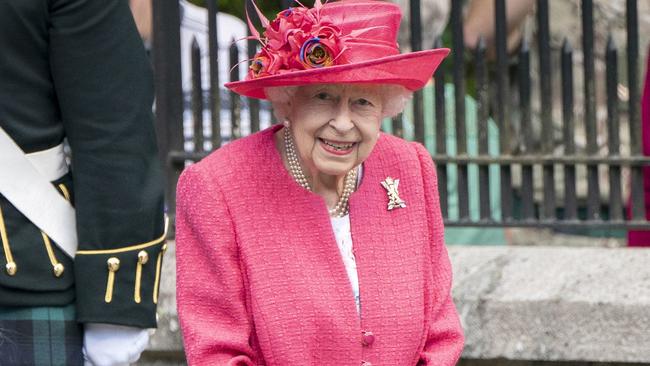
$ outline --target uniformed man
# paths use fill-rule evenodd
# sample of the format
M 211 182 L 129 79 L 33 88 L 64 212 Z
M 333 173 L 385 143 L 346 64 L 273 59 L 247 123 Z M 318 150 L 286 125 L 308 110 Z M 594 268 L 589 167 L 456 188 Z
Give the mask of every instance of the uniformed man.
M 156 327 L 155 315 L 165 235 L 162 171 L 157 156 L 151 108 L 153 99 L 151 70 L 126 0 L 0 0 L 0 242 L 0 365 L 83 365 L 82 343 L 87 363 L 95 365 L 121 365 L 136 361 L 148 340 L 147 328 Z M 63 146 L 66 139 L 70 149 L 70 168 L 66 162 Z

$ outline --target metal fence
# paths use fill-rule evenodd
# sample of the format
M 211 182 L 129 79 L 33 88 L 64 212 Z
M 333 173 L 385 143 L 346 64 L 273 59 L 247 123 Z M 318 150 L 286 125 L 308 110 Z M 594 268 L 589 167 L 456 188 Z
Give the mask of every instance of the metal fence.
M 487 62 L 485 42 L 479 41 L 476 49 L 465 49 L 463 37 L 462 1 L 451 1 L 451 44 L 445 44 L 439 39 L 431 46 L 452 48 L 452 55 L 436 72 L 432 103 L 434 116 L 425 116 L 425 99 L 422 91 L 415 93 L 411 121 L 414 140 L 425 143 L 426 118 L 432 119 L 435 138 L 432 156 L 437 165 L 441 206 L 447 226 L 497 226 L 637 228 L 650 228 L 645 219 L 643 183 L 643 167 L 650 163 L 650 158 L 642 155 L 641 146 L 639 75 L 639 33 L 637 0 L 626 0 L 627 43 L 624 48 L 629 94 L 627 109 L 629 132 L 629 154 L 622 154 L 619 132 L 619 49 L 610 38 L 606 51 L 607 131 L 608 149 L 604 154 L 597 146 L 595 82 L 593 0 L 582 0 L 581 5 L 583 70 L 576 70 L 571 43 L 565 39 L 558 70 L 552 67 L 549 34 L 549 0 L 536 0 L 537 39 L 524 38 L 517 54 L 517 74 L 511 75 L 506 47 L 506 0 L 495 0 L 496 62 Z M 170 213 L 175 211 L 175 186 L 179 173 L 188 162 L 200 160 L 210 152 L 204 149 L 206 123 L 210 124 L 211 151 L 228 141 L 242 136 L 242 113 L 247 113 L 249 125 L 245 134 L 260 130 L 260 102 L 219 90 L 219 85 L 218 60 L 216 1 L 208 1 L 207 18 L 209 33 L 209 90 L 206 97 L 202 87 L 200 48 L 197 42 L 192 43 L 192 82 L 193 150 L 184 149 L 179 30 L 179 5 L 176 1 L 154 1 L 154 35 L 153 54 L 157 95 L 156 114 L 161 156 L 166 163 L 167 179 L 167 200 Z M 574 113 L 574 71 L 584 74 L 584 117 L 582 124 L 587 141 L 585 151 L 578 151 L 575 146 L 576 120 Z M 562 136 L 560 150 L 554 145 L 551 73 L 561 72 Z M 536 41 L 538 49 L 540 109 L 539 126 L 533 126 L 531 115 L 531 41 Z M 469 81 L 475 88 L 476 110 L 478 154 L 468 154 L 466 92 Z M 410 8 L 403 13 L 410 15 L 411 50 L 422 50 L 420 0 L 410 0 Z M 445 80 L 453 84 L 455 152 L 450 155 L 446 140 L 447 134 Z M 230 46 L 230 80 L 238 80 L 242 61 L 237 42 Z M 491 117 L 495 121 L 498 131 L 498 155 L 488 153 L 488 121 Z M 230 134 L 222 136 L 221 107 L 224 95 L 229 99 Z M 579 197 L 576 191 L 577 169 L 586 169 L 587 197 Z M 403 135 L 405 120 L 399 115 L 388 126 L 395 135 Z M 606 199 L 602 198 L 599 174 L 602 170 L 608 173 L 608 193 Z M 490 186 L 499 185 L 499 201 L 490 201 Z M 541 129 L 540 144 L 534 144 L 530 137 L 534 128 Z M 471 195 L 478 196 L 478 208 L 472 214 L 470 200 Z M 517 109 L 517 129 L 509 125 L 513 109 Z M 449 199 L 453 195 L 457 215 L 450 217 Z M 248 41 L 248 59 L 252 58 L 256 46 Z M 630 184 L 630 198 L 623 197 L 622 186 Z M 477 181 L 470 182 L 470 169 L 478 170 Z M 498 168 L 497 180 L 490 178 L 490 168 Z M 211 111 L 209 122 L 204 119 L 204 108 Z M 541 184 L 541 198 L 536 198 L 534 191 Z M 452 169 L 456 178 L 451 184 L 448 178 Z M 558 185 L 556 174 L 562 171 L 562 182 Z M 621 174 L 626 169 L 630 172 L 629 181 Z M 471 77 L 465 72 L 469 66 L 474 71 Z M 521 177 L 513 184 L 514 171 Z M 501 214 L 493 215 L 495 203 Z M 497 101 L 490 110 L 490 97 Z M 470 186 L 477 187 L 476 192 L 470 192 Z M 514 93 L 518 102 L 512 105 Z M 288 7 L 293 1 L 283 0 Z

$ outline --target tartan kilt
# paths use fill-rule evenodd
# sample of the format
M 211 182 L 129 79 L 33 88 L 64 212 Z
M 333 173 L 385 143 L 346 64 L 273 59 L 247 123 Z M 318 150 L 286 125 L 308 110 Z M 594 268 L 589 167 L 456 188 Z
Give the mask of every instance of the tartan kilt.
M 83 341 L 83 331 L 81 325 L 75 320 L 75 308 L 73 304 L 61 307 L 0 307 L 0 365 L 18 365 L 53 366 L 63 365 L 68 366 L 83 365 L 82 345 Z

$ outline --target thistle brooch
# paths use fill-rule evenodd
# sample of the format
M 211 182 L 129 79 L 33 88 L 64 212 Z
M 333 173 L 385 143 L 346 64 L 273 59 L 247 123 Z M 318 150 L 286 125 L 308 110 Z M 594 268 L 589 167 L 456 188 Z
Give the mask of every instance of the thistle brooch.
M 399 179 L 394 179 L 388 176 L 381 184 L 387 191 L 388 198 L 389 200 L 387 210 L 392 210 L 395 208 L 406 208 L 406 204 L 399 196 L 398 188 L 399 184 Z

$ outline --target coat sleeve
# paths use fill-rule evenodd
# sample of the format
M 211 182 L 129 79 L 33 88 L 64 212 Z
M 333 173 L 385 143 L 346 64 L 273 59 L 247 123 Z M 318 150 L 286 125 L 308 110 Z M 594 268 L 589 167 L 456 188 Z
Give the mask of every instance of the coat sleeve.
M 79 321 L 118 324 L 145 328 L 156 326 L 157 287 L 160 271 L 160 258 L 164 249 L 164 203 L 162 170 L 158 157 L 152 112 L 153 88 L 151 68 L 126 1 L 84 0 L 50 0 L 49 5 L 49 60 L 53 85 L 65 132 L 71 149 L 74 201 L 76 212 L 79 249 L 74 262 L 77 315 Z
M 176 236 L 177 244 L 177 295 L 178 311 L 187 359 L 190 365 L 256 365 L 254 352 L 249 343 L 252 322 L 246 304 L 245 277 L 240 266 L 237 243 L 232 221 L 226 202 L 215 180 L 204 178 L 197 164 L 185 170 L 179 180 L 177 194 Z
M 431 241 L 430 255 L 431 261 L 429 278 L 432 282 L 431 291 L 428 295 L 428 306 L 426 318 L 428 332 L 418 365 L 452 366 L 456 364 L 462 352 L 464 341 L 463 333 L 458 314 L 451 295 L 452 273 L 449 257 L 444 242 L 444 230 L 438 195 L 436 172 L 431 156 L 421 144 L 414 144 L 420 161 L 424 187 L 429 234 Z

